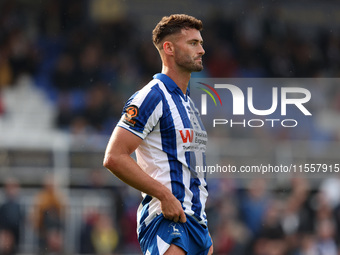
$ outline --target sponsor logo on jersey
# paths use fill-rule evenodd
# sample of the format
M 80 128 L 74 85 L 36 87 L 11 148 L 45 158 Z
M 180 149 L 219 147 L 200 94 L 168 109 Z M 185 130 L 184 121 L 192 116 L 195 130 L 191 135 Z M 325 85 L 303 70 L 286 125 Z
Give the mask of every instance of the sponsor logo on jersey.
M 191 129 L 185 129 L 181 130 L 178 130 L 179 133 L 183 143 L 182 148 L 186 151 L 205 151 L 207 142 L 207 135 L 206 131 L 197 130 Z
M 191 131 L 190 129 L 187 129 L 183 130 L 179 130 L 183 143 L 186 143 L 190 142 L 190 144 L 193 140 L 194 136 L 194 132 L 191 128 Z

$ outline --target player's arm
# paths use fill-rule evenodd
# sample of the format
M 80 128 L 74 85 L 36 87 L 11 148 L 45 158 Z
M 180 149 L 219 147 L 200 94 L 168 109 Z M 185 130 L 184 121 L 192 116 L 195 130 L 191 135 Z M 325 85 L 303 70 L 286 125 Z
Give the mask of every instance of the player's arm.
M 157 198 L 160 200 L 162 208 L 162 212 L 165 218 L 178 222 L 178 221 L 185 222 L 186 218 L 180 202 L 171 192 L 169 189 L 162 184 L 145 173 L 133 159 L 130 155 L 135 151 L 142 141 L 142 139 L 125 129 L 120 127 L 116 127 L 113 132 L 106 149 L 103 165 L 120 179 L 129 185 L 149 195 Z

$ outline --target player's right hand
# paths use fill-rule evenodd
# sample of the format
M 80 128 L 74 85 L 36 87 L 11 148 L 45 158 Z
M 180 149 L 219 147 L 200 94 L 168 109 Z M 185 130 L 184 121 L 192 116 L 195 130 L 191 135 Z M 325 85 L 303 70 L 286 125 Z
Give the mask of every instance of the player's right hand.
M 172 194 L 169 196 L 168 196 L 162 200 L 161 201 L 161 207 L 162 213 L 164 217 L 165 218 L 172 221 L 177 222 L 185 223 L 186 221 L 186 216 L 179 200 Z

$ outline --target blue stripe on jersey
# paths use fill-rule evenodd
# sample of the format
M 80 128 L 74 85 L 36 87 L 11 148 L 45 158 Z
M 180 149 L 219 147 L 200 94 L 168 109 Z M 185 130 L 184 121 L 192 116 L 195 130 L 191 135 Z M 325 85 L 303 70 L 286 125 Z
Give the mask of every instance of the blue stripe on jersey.
M 149 215 L 149 203 L 151 202 L 152 198 L 150 195 L 146 195 L 142 201 L 141 203 L 143 207 L 143 208 L 141 212 L 140 224 L 140 228 L 139 230 L 141 231 L 146 227 L 145 220 Z
M 181 118 L 184 128 L 192 128 L 191 122 L 187 115 L 186 109 L 181 100 L 181 96 L 178 94 L 172 94 L 172 98 L 176 106 Z
M 199 192 L 200 194 L 199 187 L 199 186 L 201 183 L 199 179 L 194 177 L 190 179 L 190 189 L 193 193 L 193 196 L 191 202 L 192 202 L 192 206 L 191 208 L 194 212 L 194 216 L 200 221 L 202 220 L 200 214 L 202 207 L 202 203 L 201 205 L 200 199 Z
M 197 111 L 195 106 L 193 102 L 190 100 L 190 105 L 192 110 L 195 114 L 197 120 L 198 120 L 200 127 L 202 131 L 206 131 L 201 119 L 199 115 L 199 112 Z
M 195 152 L 186 152 L 185 154 L 187 163 L 191 173 L 190 185 L 189 189 L 193 194 L 192 201 L 191 199 L 192 205 L 191 210 L 194 211 L 194 214 L 196 218 L 200 221 L 201 221 L 200 213 L 202 209 L 202 205 L 200 199 L 200 194 L 199 187 L 201 183 L 199 179 L 197 177 L 197 173 L 195 172 L 196 164 L 196 159 Z
M 196 159 L 195 152 L 191 151 L 186 151 L 185 154 L 186 162 L 190 171 L 193 176 L 197 177 L 196 168 Z
M 152 197 L 153 196 L 147 195 L 146 195 L 142 202 L 141 202 L 143 206 L 149 203 L 150 201 L 151 203 Z
M 140 91 L 138 91 L 134 93 L 127 101 L 124 106 L 122 113 L 122 115 L 125 114 L 126 109 L 131 103 L 131 102 L 139 92 Z
M 207 164 L 206 163 L 206 156 L 205 152 L 202 152 L 203 165 L 203 169 L 207 169 L 205 168 Z M 206 180 L 206 178 L 207 174 L 205 171 L 204 176 L 205 182 Z M 206 190 L 208 191 L 207 187 Z
M 202 152 L 203 163 L 203 167 L 207 166 L 206 165 L 206 156 L 205 152 Z M 208 193 L 208 187 L 207 183 L 206 178 L 207 173 L 205 171 L 204 175 L 204 179 L 206 184 L 204 187 Z M 207 217 L 205 213 L 204 215 L 204 219 L 207 219 Z
M 160 120 L 160 128 L 161 134 L 162 148 L 167 154 L 169 164 L 170 168 L 170 175 L 172 192 L 177 199 L 182 203 L 184 202 L 185 191 L 183 181 L 182 165 L 177 159 L 177 142 L 175 138 L 176 136 L 176 132 L 173 120 L 168 102 L 165 99 L 163 102 L 163 115 Z
M 145 98 L 142 104 L 141 104 L 139 108 L 139 112 L 141 112 L 144 114 L 141 114 L 133 120 L 137 121 L 136 122 L 135 126 L 130 128 L 137 131 L 142 133 L 146 124 L 146 123 L 151 115 L 154 111 L 156 107 L 162 99 L 162 97 L 159 92 L 160 92 L 160 90 L 158 84 L 154 86 L 153 86 L 149 93 L 148 94 Z

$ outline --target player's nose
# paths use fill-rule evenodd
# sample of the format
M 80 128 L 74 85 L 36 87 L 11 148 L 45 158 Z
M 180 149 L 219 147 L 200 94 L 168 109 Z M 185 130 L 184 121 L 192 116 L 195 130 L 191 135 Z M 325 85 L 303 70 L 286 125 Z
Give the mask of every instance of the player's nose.
M 199 52 L 200 55 L 204 55 L 205 53 L 205 49 L 204 51 L 203 45 L 200 45 Z

